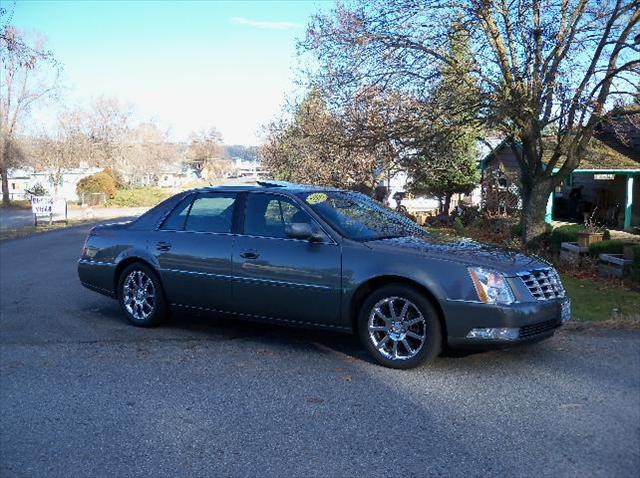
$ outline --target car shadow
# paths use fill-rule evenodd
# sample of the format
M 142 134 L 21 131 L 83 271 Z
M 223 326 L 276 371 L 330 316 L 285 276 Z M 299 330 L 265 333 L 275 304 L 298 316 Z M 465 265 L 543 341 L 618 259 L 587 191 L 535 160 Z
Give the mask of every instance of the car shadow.
M 174 339 L 224 341 L 228 340 L 243 341 L 258 341 L 265 345 L 277 348 L 283 347 L 293 350 L 307 351 L 315 353 L 337 353 L 346 356 L 348 360 L 357 360 L 372 364 L 376 363 L 361 344 L 357 335 L 330 330 L 282 325 L 239 318 L 229 314 L 218 314 L 195 311 L 174 310 L 167 321 L 148 335 L 150 340 L 157 339 L 160 333 L 163 340 L 168 339 L 166 331 L 173 330 L 179 332 Z M 124 327 L 129 326 L 116 302 L 105 302 L 92 310 L 96 313 L 99 309 L 100 320 L 108 320 L 113 324 L 120 324 Z M 474 349 L 456 350 L 444 347 L 441 357 L 452 361 L 486 353 L 486 351 Z
M 356 335 L 321 329 L 282 325 L 237 318 L 231 315 L 184 312 L 172 312 L 171 319 L 163 326 L 193 333 L 195 332 L 227 340 L 234 340 L 259 341 L 265 345 L 276 347 L 284 347 L 296 350 L 319 350 L 326 349 L 343 354 L 354 359 L 374 363 L 360 343 Z

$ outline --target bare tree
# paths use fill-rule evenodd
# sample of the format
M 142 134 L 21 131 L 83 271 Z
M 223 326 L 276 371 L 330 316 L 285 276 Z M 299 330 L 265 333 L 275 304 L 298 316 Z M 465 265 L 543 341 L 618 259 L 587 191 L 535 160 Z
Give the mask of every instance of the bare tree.
M 25 39 L 24 35 L 8 24 L 0 24 L 0 60 L 1 64 L 0 77 L 0 174 L 2 178 L 2 198 L 3 204 L 9 204 L 8 169 L 17 164 L 19 156 L 15 150 L 16 136 L 23 122 L 33 106 L 42 101 L 53 96 L 57 90 L 59 69 L 50 52 L 45 51 L 43 47 L 44 42 L 40 40 L 30 43 Z M 4 19 L 7 14 L 6 10 L 1 10 L 0 18 Z
M 83 126 L 84 132 L 92 143 L 92 163 L 101 167 L 120 168 L 124 161 L 124 150 L 127 136 L 131 128 L 132 107 L 121 102 L 118 98 L 102 96 L 95 98 L 87 110 L 79 113 Z
M 131 181 L 138 184 L 147 185 L 155 179 L 162 169 L 178 159 L 177 148 L 168 141 L 168 133 L 153 123 L 147 122 L 132 128 L 124 139 L 123 161 L 119 168 Z
M 315 56 L 317 68 L 311 72 L 313 81 L 332 93 L 334 102 L 344 102 L 365 85 L 408 92 L 419 100 L 425 100 L 441 74 L 443 64 L 455 71 L 457 64 L 447 47 L 447 30 L 457 22 L 469 32 L 475 64 L 473 79 L 479 86 L 479 92 L 468 106 L 480 110 L 479 120 L 486 126 L 504 135 L 516 151 L 521 173 L 523 200 L 522 229 L 524 242 L 530 242 L 544 231 L 545 204 L 550 193 L 581 163 L 595 128 L 607 120 L 607 112 L 614 97 L 636 94 L 640 68 L 640 39 L 635 31 L 640 19 L 640 3 L 636 0 L 422 0 L 360 0 L 349 6 L 338 5 L 333 12 L 316 16 L 309 27 L 302 49 Z M 546 141 L 548 135 L 554 135 L 554 141 Z
M 87 160 L 91 153 L 92 144 L 82 130 L 82 124 L 77 110 L 68 110 L 59 113 L 54 126 L 37 134 L 37 135 L 24 140 L 29 145 L 30 159 L 31 166 L 39 170 L 50 171 L 54 194 L 58 192 L 58 188 L 62 183 L 62 177 L 65 170 L 78 166 Z
M 222 136 L 214 127 L 191 134 L 190 141 L 186 155 L 186 162 L 203 178 L 209 180 L 221 177 L 232 169 L 233 165 L 227 156 L 226 151 L 222 144 Z

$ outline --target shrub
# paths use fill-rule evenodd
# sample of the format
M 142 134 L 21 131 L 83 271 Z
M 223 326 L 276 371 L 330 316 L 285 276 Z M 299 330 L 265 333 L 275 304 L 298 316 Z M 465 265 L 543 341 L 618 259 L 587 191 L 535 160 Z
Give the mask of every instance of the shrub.
M 40 183 L 36 183 L 30 190 L 31 193 L 35 196 L 44 196 L 48 193 L 47 192 L 46 188 Z
M 620 240 L 606 240 L 608 241 L 603 241 L 592 244 L 589 247 L 589 255 L 596 258 L 601 254 L 605 253 L 608 254 L 621 254 L 623 251 L 623 247 L 625 244 L 625 242 Z
M 633 261 L 631 267 L 631 278 L 635 281 L 640 283 L 640 245 L 633 247 Z
M 611 234 L 610 230 L 606 229 L 604 232 L 603 237 L 603 241 L 607 241 L 611 240 Z
M 112 178 L 117 189 L 119 189 L 124 188 L 125 184 L 124 180 L 122 176 L 118 171 L 111 167 L 108 167 L 103 170 L 104 174 L 105 173 L 112 177 Z
M 90 176 L 84 178 L 79 181 L 76 188 L 77 194 L 86 193 L 105 193 L 108 198 L 113 198 L 116 193 L 116 184 L 113 178 L 106 172 L 102 171 Z
M 461 236 L 465 234 L 465 227 L 462 221 L 459 217 L 456 217 L 453 222 L 453 227 L 457 235 Z
M 572 225 L 561 226 L 553 229 L 550 235 L 552 249 L 556 252 L 560 250 L 562 242 L 577 242 L 578 233 L 585 230 L 584 225 L 580 224 L 570 224 Z
M 512 238 L 520 238 L 522 234 L 522 227 L 520 223 L 515 223 L 517 224 L 512 225 L 510 229 L 510 234 Z

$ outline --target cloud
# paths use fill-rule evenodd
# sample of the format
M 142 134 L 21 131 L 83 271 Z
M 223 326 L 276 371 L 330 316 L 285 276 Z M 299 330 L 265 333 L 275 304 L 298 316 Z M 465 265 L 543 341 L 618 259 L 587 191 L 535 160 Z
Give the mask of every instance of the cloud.
M 302 25 L 297 23 L 287 22 L 261 21 L 249 19 L 242 17 L 231 17 L 231 23 L 239 25 L 244 25 L 259 29 L 282 30 L 287 30 L 301 28 Z

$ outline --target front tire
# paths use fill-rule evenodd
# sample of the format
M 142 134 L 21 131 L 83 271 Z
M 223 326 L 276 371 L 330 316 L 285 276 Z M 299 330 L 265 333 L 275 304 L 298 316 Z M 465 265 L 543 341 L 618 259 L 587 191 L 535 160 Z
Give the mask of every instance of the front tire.
M 407 369 L 415 367 L 426 361 L 430 361 L 440 354 L 442 347 L 442 334 L 438 312 L 428 299 L 418 289 L 400 284 L 394 284 L 381 287 L 373 292 L 364 302 L 359 312 L 358 321 L 358 331 L 361 341 L 375 360 L 386 367 L 401 369 Z
M 121 274 L 118 286 L 118 298 L 122 309 L 130 324 L 141 327 L 152 327 L 158 325 L 166 318 L 167 310 L 161 284 L 155 272 L 147 265 L 140 263 L 135 263 L 126 267 Z

